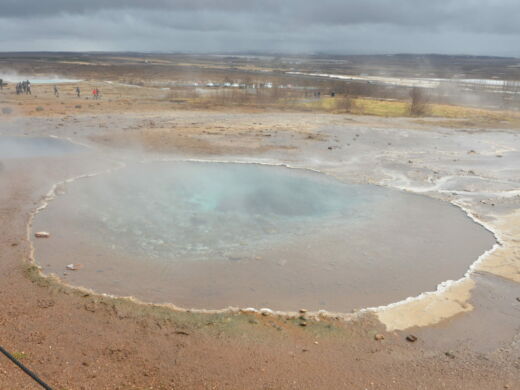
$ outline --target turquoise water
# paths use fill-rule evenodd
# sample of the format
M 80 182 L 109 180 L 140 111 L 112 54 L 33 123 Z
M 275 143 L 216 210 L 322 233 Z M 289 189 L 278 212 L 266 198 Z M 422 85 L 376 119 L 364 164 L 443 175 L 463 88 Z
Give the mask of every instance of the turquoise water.
M 96 225 L 96 231 L 102 232 L 104 239 L 109 238 L 112 245 L 137 251 L 147 258 L 156 258 L 172 260 L 203 260 L 233 257 L 233 251 L 245 245 L 256 248 L 268 246 L 296 235 L 308 233 L 314 229 L 317 222 L 331 226 L 347 218 L 351 219 L 359 218 L 363 203 L 376 202 L 377 192 L 367 190 L 360 186 L 347 185 L 315 173 L 253 164 L 165 163 L 149 165 L 135 165 L 116 174 L 78 182 L 69 189 L 70 199 L 76 199 L 78 218 L 88 224 Z
M 461 278 L 477 257 L 494 244 L 494 236 L 472 221 L 459 209 L 445 202 L 375 186 L 343 183 L 325 175 L 303 170 L 252 164 L 166 162 L 131 165 L 115 172 L 77 180 L 59 188 L 60 194 L 33 220 L 33 229 L 51 232 L 49 239 L 35 241 L 36 259 L 46 272 L 61 275 L 70 283 L 117 295 L 132 295 L 150 302 L 170 302 L 186 308 L 267 307 L 283 310 L 296 310 L 301 307 L 345 312 L 355 308 L 383 305 L 436 289 L 439 282 Z M 81 270 L 71 273 L 66 271 L 66 264 L 82 264 Z

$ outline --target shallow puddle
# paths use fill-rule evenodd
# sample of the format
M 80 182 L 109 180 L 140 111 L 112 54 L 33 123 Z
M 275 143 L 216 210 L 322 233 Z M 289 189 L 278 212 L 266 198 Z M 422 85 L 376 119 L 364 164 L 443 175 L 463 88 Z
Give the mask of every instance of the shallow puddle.
M 345 312 L 357 308 L 387 304 L 434 289 L 441 281 L 460 278 L 474 261 L 495 243 L 493 235 L 473 222 L 459 209 L 447 203 L 416 195 L 369 185 L 346 184 L 321 174 L 302 170 L 251 164 L 198 163 L 164 163 L 134 164 L 114 173 L 78 180 L 60 189 L 61 194 L 34 219 L 34 230 L 51 231 L 51 238 L 35 240 L 36 258 L 46 273 L 55 273 L 71 283 L 118 295 L 131 295 L 147 301 L 173 303 L 184 308 L 267 307 L 280 310 L 295 310 L 301 307 Z M 79 271 L 66 271 L 66 264 L 83 264 Z

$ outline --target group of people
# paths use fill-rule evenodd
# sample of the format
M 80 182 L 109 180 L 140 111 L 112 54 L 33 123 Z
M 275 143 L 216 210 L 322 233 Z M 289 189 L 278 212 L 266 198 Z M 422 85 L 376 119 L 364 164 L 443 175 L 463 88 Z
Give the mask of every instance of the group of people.
M 30 95 L 31 93 L 31 84 L 29 80 L 25 80 L 27 81 L 23 81 L 16 84 L 16 94 L 18 95 L 22 94 L 26 94 Z
M 16 95 L 24 94 L 31 95 L 31 84 L 29 80 L 25 80 L 16 84 Z M 96 100 L 100 98 L 100 91 L 97 87 L 92 90 L 92 97 Z M 74 90 L 75 94 L 79 99 L 81 96 L 81 91 L 78 85 Z M 54 84 L 53 92 L 56 97 L 59 97 L 59 93 L 58 86 Z M 0 90 L 2 90 L 4 85 L 3 80 L 4 79 L 0 79 Z
M 94 99 L 98 100 L 100 96 L 100 92 L 98 88 L 94 88 L 92 91 L 92 95 Z M 81 91 L 79 87 L 79 86 L 74 89 L 74 90 L 77 97 L 80 98 L 81 96 Z M 54 95 L 57 97 L 59 97 L 59 91 L 57 86 L 55 85 L 53 89 Z

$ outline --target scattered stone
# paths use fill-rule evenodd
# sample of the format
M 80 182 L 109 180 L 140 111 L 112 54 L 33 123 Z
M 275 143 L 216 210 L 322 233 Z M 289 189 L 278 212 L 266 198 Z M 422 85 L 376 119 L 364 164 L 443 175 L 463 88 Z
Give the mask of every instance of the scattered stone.
M 187 336 L 191 335 L 188 332 L 180 330 L 176 331 L 175 330 L 175 334 Z
M 407 336 L 406 339 L 407 341 L 411 342 L 415 342 L 419 339 L 414 335 L 411 335 L 411 334 Z
M 307 322 L 306 321 L 302 321 L 298 324 L 302 327 L 306 327 L 307 326 Z
M 381 341 L 385 339 L 383 338 L 385 338 L 383 334 L 376 334 L 374 337 L 374 339 L 377 341 Z
M 303 308 L 299 310 L 300 315 L 301 314 L 304 314 L 308 312 L 308 310 L 307 309 L 303 309 Z
M 328 150 L 332 150 L 333 149 L 331 145 L 330 147 L 329 145 Z
M 408 163 L 411 164 L 414 162 L 412 160 L 408 160 Z
M 516 299 L 519 303 L 520 301 L 520 297 L 517 297 Z
M 11 247 L 15 247 L 18 246 L 18 243 L 11 243 Z
M 499 154 L 495 156 L 498 158 L 502 158 L 504 156 Z
M 274 315 L 274 314 L 273 310 L 272 310 L 268 308 L 262 308 L 261 310 L 260 308 L 260 313 L 264 316 Z
M 46 309 L 54 306 L 55 305 L 55 301 L 51 299 L 38 299 L 37 301 L 37 305 L 39 308 Z
M 84 266 L 81 264 L 68 264 L 66 267 L 67 270 L 70 270 L 75 271 L 80 269 Z
M 456 359 L 454 358 L 456 357 L 454 353 L 450 351 L 446 352 L 445 351 L 445 355 L 450 358 L 452 359 Z
M 476 151 L 475 150 L 472 150 L 468 151 L 468 154 L 476 154 Z
M 37 232 L 34 234 L 36 238 L 48 238 L 50 237 L 50 233 L 42 231 L 38 232 Z

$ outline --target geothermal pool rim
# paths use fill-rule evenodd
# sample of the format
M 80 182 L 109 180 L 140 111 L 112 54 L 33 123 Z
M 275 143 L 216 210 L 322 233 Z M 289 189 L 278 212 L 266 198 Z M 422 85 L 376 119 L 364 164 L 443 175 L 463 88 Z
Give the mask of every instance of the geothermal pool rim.
M 178 312 L 207 314 L 228 313 L 261 313 L 267 315 L 277 315 L 291 318 L 299 316 L 299 312 L 289 311 L 276 311 L 269 308 L 242 308 L 230 306 L 222 309 L 192 309 L 180 307 L 172 303 L 158 303 L 146 302 L 131 296 L 119 296 L 95 291 L 91 289 L 67 283 L 53 274 L 45 275 L 36 260 L 34 242 L 32 236 L 32 224 L 35 217 L 38 213 L 47 207 L 49 203 L 58 195 L 57 191 L 60 186 L 81 179 L 105 174 L 109 174 L 126 167 L 126 163 L 119 160 L 111 159 L 114 166 L 105 170 L 75 176 L 55 183 L 36 208 L 31 212 L 27 225 L 26 236 L 30 246 L 29 265 L 37 268 L 37 277 L 46 280 L 52 280 L 66 287 L 86 294 L 120 300 L 126 300 L 141 305 L 167 308 Z M 423 292 L 416 296 L 412 296 L 386 305 L 362 308 L 351 313 L 325 311 L 327 310 L 310 311 L 307 315 L 311 318 L 325 317 L 338 319 L 349 320 L 365 313 L 378 313 L 413 302 L 418 302 L 428 297 L 439 296 L 450 288 L 461 284 L 470 279 L 472 274 L 476 271 L 477 267 L 481 264 L 494 252 L 504 244 L 500 233 L 491 226 L 478 218 L 464 202 L 455 200 L 447 202 L 460 209 L 474 222 L 493 234 L 495 241 L 493 247 L 483 253 L 471 264 L 461 279 L 444 281 L 438 284 L 436 290 Z M 229 163 L 242 164 L 252 164 L 285 167 L 291 169 L 300 169 L 318 173 L 343 181 L 334 175 L 314 168 L 303 167 L 273 159 L 266 160 L 235 160 L 217 159 L 160 157 L 142 159 L 137 163 L 178 162 Z M 411 188 L 401 188 L 385 183 L 367 183 L 381 187 L 408 192 L 416 195 L 434 198 L 429 195 Z M 95 149 L 90 145 L 82 144 L 88 148 Z

